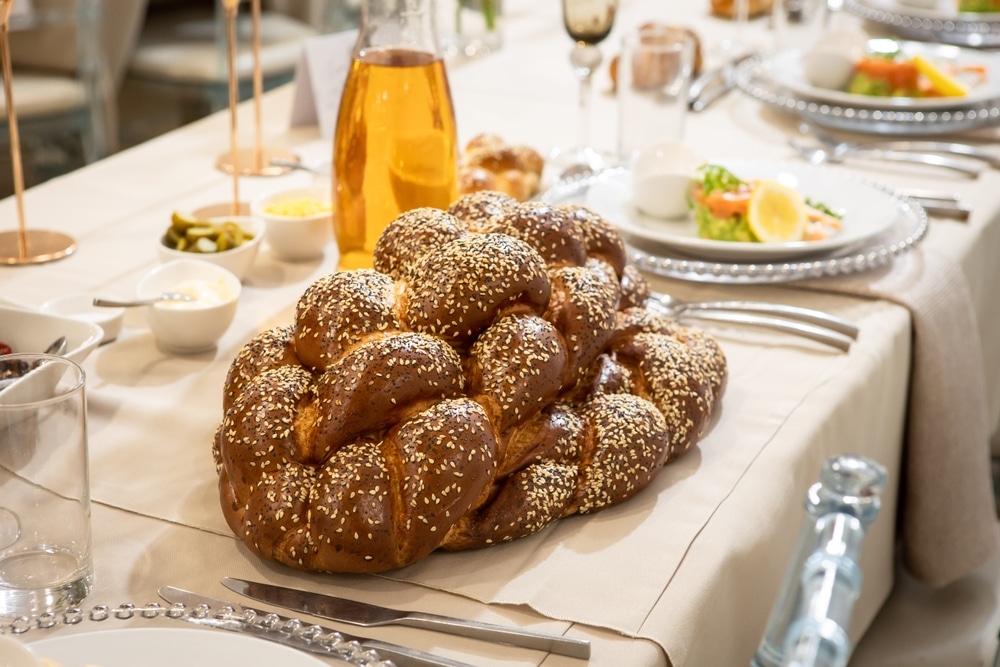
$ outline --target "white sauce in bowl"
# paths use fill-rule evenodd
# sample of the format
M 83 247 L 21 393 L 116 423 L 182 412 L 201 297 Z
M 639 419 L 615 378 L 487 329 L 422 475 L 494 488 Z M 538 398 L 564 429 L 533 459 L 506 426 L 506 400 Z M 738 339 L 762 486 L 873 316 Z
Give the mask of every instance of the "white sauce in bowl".
M 193 279 L 183 281 L 175 285 L 168 291 L 182 294 L 192 297 L 190 301 L 177 300 L 158 302 L 155 307 L 179 310 L 186 309 L 198 309 L 223 305 L 233 300 L 235 296 L 227 286 L 222 278 L 221 278 L 213 282 L 205 280 Z

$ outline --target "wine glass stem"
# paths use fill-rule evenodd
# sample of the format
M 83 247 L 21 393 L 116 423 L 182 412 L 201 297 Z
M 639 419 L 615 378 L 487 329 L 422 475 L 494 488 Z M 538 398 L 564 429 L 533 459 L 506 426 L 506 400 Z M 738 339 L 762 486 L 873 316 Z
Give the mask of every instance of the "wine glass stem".
M 580 97 L 579 101 L 580 115 L 579 140 L 579 147 L 584 148 L 590 146 L 590 128 L 592 92 L 592 72 L 588 72 L 580 76 Z
M 736 50 L 743 50 L 745 46 L 744 42 L 745 38 L 745 29 L 748 23 L 749 17 L 749 0 L 735 0 L 734 5 L 734 19 L 735 27 L 733 40 Z

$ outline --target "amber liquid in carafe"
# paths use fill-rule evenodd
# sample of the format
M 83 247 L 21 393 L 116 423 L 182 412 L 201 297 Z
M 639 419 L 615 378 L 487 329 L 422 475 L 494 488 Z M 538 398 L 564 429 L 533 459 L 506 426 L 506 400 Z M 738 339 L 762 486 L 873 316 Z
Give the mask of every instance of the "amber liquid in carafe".
M 419 207 L 447 208 L 457 196 L 457 163 L 458 151 L 453 106 L 442 60 L 429 53 L 400 49 L 369 50 L 354 60 L 347 79 L 339 113 L 334 144 L 335 188 L 335 231 L 340 254 L 339 269 L 371 268 L 374 245 L 382 231 L 401 213 Z

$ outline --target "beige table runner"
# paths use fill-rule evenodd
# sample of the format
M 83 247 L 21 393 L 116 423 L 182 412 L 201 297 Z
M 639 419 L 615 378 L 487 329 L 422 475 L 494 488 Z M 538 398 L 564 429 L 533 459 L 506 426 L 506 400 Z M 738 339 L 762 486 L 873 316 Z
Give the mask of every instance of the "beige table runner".
M 995 553 L 997 524 L 989 462 L 990 431 L 981 340 L 967 282 L 956 262 L 925 246 L 920 246 L 877 271 L 800 284 L 808 289 L 882 298 L 908 307 L 913 317 L 912 366 L 900 500 L 901 524 L 905 563 L 916 578 L 932 586 L 943 586 L 973 571 Z

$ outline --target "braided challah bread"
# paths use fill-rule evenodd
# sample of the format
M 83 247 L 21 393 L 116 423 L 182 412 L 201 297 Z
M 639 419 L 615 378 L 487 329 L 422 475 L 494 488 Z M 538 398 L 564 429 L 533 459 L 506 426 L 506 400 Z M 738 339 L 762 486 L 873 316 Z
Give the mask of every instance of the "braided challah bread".
M 420 208 L 397 217 L 376 243 L 374 269 L 339 272 L 317 280 L 300 297 L 292 324 L 265 331 L 249 342 L 234 359 L 224 386 L 224 417 L 214 440 L 223 512 L 232 530 L 258 555 L 305 571 L 376 572 L 409 565 L 437 549 L 458 550 L 483 547 L 528 535 L 569 514 L 594 512 L 632 497 L 651 482 L 663 465 L 686 453 L 704 432 L 725 386 L 726 362 L 718 345 L 706 334 L 665 320 L 643 307 L 650 293 L 645 279 L 626 262 L 623 242 L 606 220 L 584 208 L 517 201 L 499 192 L 481 192 L 463 196 L 447 211 Z

